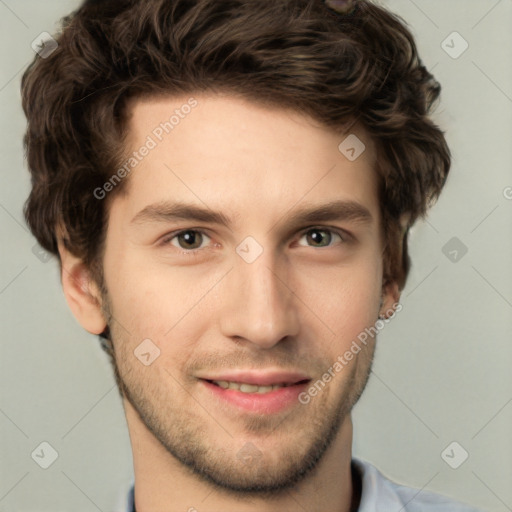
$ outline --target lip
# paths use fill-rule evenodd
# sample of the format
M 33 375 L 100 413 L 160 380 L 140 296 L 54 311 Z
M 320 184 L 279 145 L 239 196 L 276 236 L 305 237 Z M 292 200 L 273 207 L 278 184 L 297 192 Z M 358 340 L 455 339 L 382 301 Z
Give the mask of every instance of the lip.
M 244 372 L 240 371 L 213 375 L 197 379 L 209 396 L 209 399 L 213 398 L 219 401 L 221 405 L 241 411 L 263 414 L 275 414 L 291 407 L 299 405 L 299 396 L 306 388 L 311 380 L 303 374 L 286 372 Z M 210 381 L 224 380 L 262 386 L 267 386 L 276 384 L 287 383 L 288 386 L 273 390 L 263 394 L 255 393 L 245 393 L 241 391 L 232 389 L 225 389 Z
M 298 372 L 292 372 L 279 370 L 275 371 L 270 371 L 239 370 L 228 372 L 211 374 L 198 376 L 200 379 L 212 381 L 227 381 L 245 383 L 260 386 L 267 386 L 281 384 L 296 384 L 302 381 L 310 380 L 310 377 L 305 374 Z

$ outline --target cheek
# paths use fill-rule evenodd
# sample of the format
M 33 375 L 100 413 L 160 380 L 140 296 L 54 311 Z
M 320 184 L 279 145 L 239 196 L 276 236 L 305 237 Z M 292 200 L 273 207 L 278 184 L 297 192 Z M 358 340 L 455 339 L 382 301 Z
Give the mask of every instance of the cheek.
M 151 272 L 147 266 L 120 251 L 116 254 L 105 254 L 105 280 L 111 303 L 114 321 L 122 326 L 121 334 L 125 337 L 129 332 L 131 341 L 135 343 L 140 337 L 153 339 L 169 330 L 172 326 L 169 318 L 162 314 L 163 310 L 169 313 L 175 310 L 172 303 L 174 295 L 171 288 L 167 286 L 167 293 L 163 293 L 165 286 L 164 280 Z
M 374 287 L 372 283 L 367 283 L 367 288 L 358 287 L 349 291 L 345 297 L 345 301 L 343 316 L 339 323 L 339 328 L 337 332 L 339 335 L 338 339 L 342 342 L 343 346 L 347 346 L 369 327 L 374 325 L 378 317 L 380 301 L 380 292 L 379 288 Z
M 302 311 L 309 315 L 314 312 L 316 325 L 324 330 L 328 339 L 335 337 L 341 342 L 349 342 L 367 327 L 373 325 L 378 318 L 380 302 L 382 291 L 382 265 L 380 260 L 376 257 L 361 255 L 357 263 L 330 269 L 324 272 L 318 272 L 304 271 L 299 273 L 298 284 L 294 291 L 308 307 L 300 306 Z
M 124 255 L 110 260 L 113 264 L 109 265 L 105 264 L 105 278 L 112 304 L 112 312 L 115 323 L 119 325 L 115 332 L 123 339 L 122 351 L 131 352 L 145 339 L 150 339 L 161 351 L 159 363 L 171 357 L 175 366 L 178 359 L 187 359 L 195 346 L 194 340 L 200 339 L 207 323 L 212 321 L 212 316 L 205 309 L 212 306 L 207 299 L 207 292 L 216 283 L 211 274 L 199 276 L 190 269 L 173 269 L 129 255 Z
M 330 268 L 304 268 L 297 271 L 291 288 L 300 300 L 295 302 L 302 320 L 302 325 L 311 328 L 320 350 L 336 352 L 336 356 L 344 351 L 365 329 L 374 325 L 378 317 L 382 288 L 382 264 L 378 257 L 372 254 L 360 254 L 356 262 L 352 261 L 348 264 Z

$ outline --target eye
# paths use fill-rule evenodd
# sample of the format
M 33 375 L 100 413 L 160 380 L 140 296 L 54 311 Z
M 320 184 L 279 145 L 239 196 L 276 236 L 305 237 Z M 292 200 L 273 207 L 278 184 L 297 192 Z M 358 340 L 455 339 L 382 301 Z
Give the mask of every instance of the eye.
M 309 228 L 303 235 L 301 239 L 305 237 L 314 244 L 313 247 L 328 247 L 333 238 L 333 235 L 338 237 L 341 241 L 341 243 L 345 243 L 345 235 L 342 235 L 342 233 L 327 228 L 317 227 Z M 316 245 L 318 244 L 325 244 L 323 245 Z
M 172 245 L 183 252 L 193 254 L 207 247 L 201 247 L 202 243 L 211 239 L 204 231 L 192 229 L 188 229 L 173 233 L 167 236 L 161 241 L 161 245 Z M 348 235 L 339 231 L 321 227 L 314 227 L 302 232 L 303 233 L 299 241 L 306 237 L 309 246 L 318 248 L 322 248 L 331 246 L 334 237 L 338 237 L 340 243 L 344 243 L 348 242 Z
M 188 229 L 170 235 L 161 241 L 163 245 L 170 244 L 180 249 L 184 249 L 188 252 L 192 252 L 201 248 L 200 245 L 204 238 L 211 239 L 203 231 Z M 172 242 L 176 239 L 176 243 Z

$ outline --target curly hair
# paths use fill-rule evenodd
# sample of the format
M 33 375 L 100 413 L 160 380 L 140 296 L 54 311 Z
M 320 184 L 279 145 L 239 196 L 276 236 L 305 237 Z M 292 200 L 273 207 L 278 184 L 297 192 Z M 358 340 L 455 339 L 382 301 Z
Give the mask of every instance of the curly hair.
M 308 115 L 330 129 L 345 129 L 348 122 L 360 122 L 377 147 L 376 169 L 384 240 L 383 266 L 384 282 L 395 281 L 403 290 L 411 264 L 406 245 L 409 227 L 437 200 L 449 172 L 451 157 L 443 132 L 432 120 L 430 114 L 440 92 L 440 85 L 422 64 L 412 35 L 403 20 L 370 0 L 144 0 L 88 0 L 62 21 L 62 30 L 55 36 L 59 47 L 47 58 L 36 57 L 25 72 L 21 83 L 23 107 L 28 123 L 24 141 L 33 186 L 24 208 L 26 222 L 42 247 L 58 257 L 59 226 L 63 228 L 63 242 L 69 251 L 83 260 L 101 279 L 101 262 L 109 201 L 124 189 L 125 179 L 101 202 L 92 192 L 103 185 L 120 165 L 127 134 L 127 101 L 150 95 L 179 95 L 219 91 L 231 93 L 272 108 L 290 108 Z

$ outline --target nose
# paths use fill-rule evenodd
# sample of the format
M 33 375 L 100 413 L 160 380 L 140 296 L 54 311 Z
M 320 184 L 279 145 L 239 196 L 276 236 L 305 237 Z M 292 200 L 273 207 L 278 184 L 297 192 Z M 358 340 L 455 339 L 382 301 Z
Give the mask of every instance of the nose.
M 270 252 L 264 251 L 254 262 L 249 263 L 236 255 L 234 268 L 227 276 L 223 293 L 223 308 L 221 320 L 221 327 L 223 335 L 230 338 L 236 338 L 244 343 L 252 345 L 262 349 L 269 349 L 283 340 L 298 335 L 299 321 L 296 299 L 288 276 L 292 274 L 285 261 L 278 265 Z

